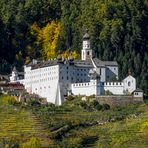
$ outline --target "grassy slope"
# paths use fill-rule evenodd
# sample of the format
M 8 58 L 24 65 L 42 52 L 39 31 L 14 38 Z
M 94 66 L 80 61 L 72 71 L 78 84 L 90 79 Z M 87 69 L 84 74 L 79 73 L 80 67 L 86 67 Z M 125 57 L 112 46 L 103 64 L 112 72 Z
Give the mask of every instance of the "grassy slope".
M 49 139 L 48 134 L 49 136 L 48 131 L 43 125 L 40 120 L 38 120 L 35 116 L 25 109 L 23 109 L 19 107 L 15 107 L 11 105 L 8 105 L 7 101 L 8 97 L 0 97 L 0 140 L 5 139 L 14 139 L 19 142 L 24 143 L 28 142 L 32 136 L 34 136 L 38 138 L 43 146 L 46 146 L 50 144 L 48 143 L 52 143 Z
M 1 124 L 0 129 L 0 138 L 14 138 L 23 142 L 28 141 L 33 135 L 39 138 L 43 146 L 51 146 L 51 144 L 56 143 L 56 147 L 85 147 L 100 147 L 104 148 L 109 147 L 135 147 L 142 147 L 144 148 L 148 146 L 148 141 L 147 143 L 148 135 L 148 105 L 136 105 L 130 106 L 120 109 L 113 109 L 106 111 L 85 111 L 80 107 L 72 103 L 59 107 L 49 107 L 51 106 L 43 107 L 38 107 L 33 110 L 34 115 L 27 110 L 19 107 L 15 107 L 7 104 L 7 102 L 1 100 L 5 100 L 0 97 L 0 120 Z M 109 119 L 112 119 L 116 117 L 116 121 L 112 122 L 105 122 Z M 99 123 L 105 123 L 102 125 L 96 124 L 96 120 Z M 45 123 L 46 124 L 48 128 L 45 127 Z M 125 119 L 121 119 L 122 116 Z M 41 123 L 44 122 L 44 124 Z
M 97 144 L 97 148 L 98 146 L 101 147 L 126 147 L 143 148 L 141 147 L 145 148 L 148 147 L 148 112 L 145 112 L 145 113 L 136 118 L 125 119 L 124 121 L 118 122 L 113 123 L 105 125 L 101 127 L 95 127 L 97 132 L 103 134 L 99 134 L 99 139 Z
M 73 144 L 74 144 L 80 141 L 82 142 L 84 140 L 88 140 L 84 145 L 87 147 L 106 148 L 113 148 L 111 147 L 118 148 L 123 147 L 128 148 L 126 147 L 143 148 L 147 148 L 148 146 L 148 111 L 145 112 L 137 117 L 133 116 L 133 117 L 126 118 L 125 120 L 116 122 L 108 123 L 107 123 L 103 125 L 97 125 L 85 128 L 81 128 L 76 130 L 73 130 L 66 134 L 68 135 L 67 139 L 65 139 L 64 138 L 63 143 L 65 143 L 68 141 L 72 141 L 73 139 Z M 89 139 L 93 139 L 93 137 L 98 137 L 98 139 L 93 143 L 89 142 Z M 79 141 L 78 139 L 79 137 Z M 75 139 L 75 143 L 74 141 Z
M 50 107 L 38 109 L 35 112 L 46 121 L 50 130 L 51 138 L 61 147 L 96 147 L 96 148 L 100 147 L 104 148 L 109 147 L 137 147 L 148 147 L 148 141 L 147 143 L 148 135 L 148 107 L 146 104 L 142 105 L 133 105 L 121 108 L 117 108 L 106 111 L 85 111 L 81 108 L 72 104 L 72 101 L 71 103 L 61 107 L 51 108 Z M 108 123 L 108 119 L 114 119 L 116 120 Z M 100 125 L 96 124 L 96 120 L 98 124 L 100 123 L 104 125 Z
M 148 147 L 148 107 L 145 105 L 140 105 L 135 113 L 137 112 L 141 112 L 141 114 L 137 116 L 134 115 L 136 114 L 131 115 L 129 114 L 124 120 L 116 122 L 108 122 L 103 125 L 97 125 L 89 127 L 84 128 L 80 128 L 72 130 L 68 133 L 66 134 L 65 138 L 62 143 L 64 145 L 63 143 L 71 143 L 71 145 L 74 145 L 80 143 L 80 146 L 92 147 L 101 148 L 107 148 L 113 147 L 117 148 L 124 147 L 144 148 Z M 94 138 L 97 137 L 97 139 Z

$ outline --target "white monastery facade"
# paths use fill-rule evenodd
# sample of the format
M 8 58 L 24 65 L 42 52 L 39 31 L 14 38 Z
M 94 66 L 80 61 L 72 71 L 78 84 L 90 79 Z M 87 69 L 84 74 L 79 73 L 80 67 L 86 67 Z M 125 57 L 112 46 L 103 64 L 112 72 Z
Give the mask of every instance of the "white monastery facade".
M 38 94 L 39 96 L 47 98 L 47 101 L 53 103 L 57 105 L 61 105 L 64 101 L 65 96 L 67 96 L 69 92 L 74 95 L 84 95 L 88 96 L 93 95 L 99 96 L 100 95 L 104 95 L 107 90 L 115 95 L 123 95 L 128 92 L 131 93 L 136 89 L 136 80 L 130 75 L 121 82 L 110 82 L 114 79 L 118 80 L 118 65 L 116 61 L 102 61 L 96 58 L 93 58 L 93 53 L 90 46 L 90 38 L 87 32 L 83 37 L 83 46 L 81 52 L 81 60 L 77 60 L 73 59 L 72 55 L 67 59 L 65 59 L 59 54 L 56 60 L 50 60 L 43 62 L 39 62 L 34 60 L 29 64 L 24 67 L 24 78 L 23 83 L 28 93 L 34 94 Z M 13 81 L 12 77 L 10 81 Z

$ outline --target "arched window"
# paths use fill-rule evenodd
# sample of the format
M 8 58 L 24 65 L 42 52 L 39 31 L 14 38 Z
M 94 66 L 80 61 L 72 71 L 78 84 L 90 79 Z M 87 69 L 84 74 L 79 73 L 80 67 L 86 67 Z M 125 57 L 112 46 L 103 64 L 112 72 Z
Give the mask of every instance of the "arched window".
M 128 82 L 128 86 L 131 86 L 131 82 Z

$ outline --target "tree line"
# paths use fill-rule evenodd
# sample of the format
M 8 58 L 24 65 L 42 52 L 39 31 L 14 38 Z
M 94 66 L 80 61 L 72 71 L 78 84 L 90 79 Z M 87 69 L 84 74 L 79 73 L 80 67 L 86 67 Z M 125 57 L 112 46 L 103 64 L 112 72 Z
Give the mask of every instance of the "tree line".
M 45 60 L 57 56 L 58 51 L 66 52 L 66 50 L 73 51 L 77 54 L 80 53 L 82 46 L 82 38 L 86 29 L 88 28 L 91 39 L 91 46 L 95 54 L 95 56 L 102 60 L 116 60 L 119 65 L 119 76 L 122 80 L 127 74 L 129 68 L 132 72 L 132 75 L 137 78 L 138 87 L 139 87 L 147 91 L 148 87 L 147 85 L 148 77 L 148 46 L 147 42 L 148 38 L 148 4 L 147 0 L 70 0 L 39 0 L 1 0 L 0 3 L 0 58 L 0 72 L 10 72 L 12 65 L 16 65 L 21 68 L 24 63 L 27 63 L 34 58 Z

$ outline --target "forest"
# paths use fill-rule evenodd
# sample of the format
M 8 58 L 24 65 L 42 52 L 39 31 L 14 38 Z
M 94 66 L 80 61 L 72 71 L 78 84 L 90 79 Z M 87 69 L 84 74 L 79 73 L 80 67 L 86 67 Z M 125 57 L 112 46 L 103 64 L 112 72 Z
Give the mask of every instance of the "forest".
M 95 54 L 95 56 L 102 60 L 116 60 L 119 65 L 119 76 L 121 81 L 126 76 L 129 69 L 131 70 L 132 74 L 137 80 L 138 87 L 142 89 L 147 93 L 148 91 L 148 49 L 148 1 L 146 0 L 59 0 L 0 0 L 0 73 L 9 73 L 15 64 L 19 70 L 22 70 L 22 66 L 28 63 L 33 59 L 46 60 L 56 57 L 59 51 L 65 52 L 69 51 L 73 51 L 76 58 L 82 49 L 82 36 L 87 28 L 91 38 L 91 47 Z

